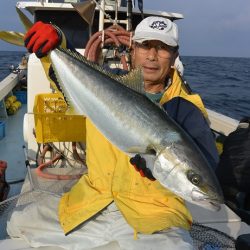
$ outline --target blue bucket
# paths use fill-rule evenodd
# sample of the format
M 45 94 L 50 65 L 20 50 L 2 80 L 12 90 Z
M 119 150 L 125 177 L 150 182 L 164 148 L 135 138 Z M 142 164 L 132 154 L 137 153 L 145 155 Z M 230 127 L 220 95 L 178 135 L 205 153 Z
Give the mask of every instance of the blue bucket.
M 18 101 L 19 101 L 23 104 L 27 104 L 27 91 L 15 91 L 13 94 L 16 96 Z
M 4 138 L 5 136 L 5 122 L 1 121 L 0 122 L 0 140 Z

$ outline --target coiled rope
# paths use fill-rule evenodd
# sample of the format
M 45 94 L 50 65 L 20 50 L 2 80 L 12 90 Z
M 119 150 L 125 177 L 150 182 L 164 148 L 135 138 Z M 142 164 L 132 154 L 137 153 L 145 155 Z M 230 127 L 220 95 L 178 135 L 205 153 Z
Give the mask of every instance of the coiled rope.
M 108 47 L 112 46 L 118 53 L 118 55 L 116 52 L 116 56 L 119 56 L 124 70 L 129 70 L 128 64 L 126 58 L 125 52 L 127 52 L 130 48 L 131 50 L 132 38 L 132 33 L 127 31 L 122 27 L 118 25 L 113 25 L 102 31 L 96 32 L 89 40 L 86 46 L 84 56 L 89 60 L 94 62 L 98 62 L 102 48 Z
M 62 180 L 66 180 L 79 179 L 83 174 L 68 175 L 47 173 L 43 172 L 43 170 L 52 165 L 60 160 L 61 160 L 65 157 L 59 152 L 58 152 L 54 155 L 50 161 L 46 161 L 45 163 L 45 157 L 46 153 L 51 151 L 52 150 L 51 145 L 47 144 L 43 147 L 43 149 L 38 158 L 38 166 L 35 171 L 38 176 L 47 179 Z M 72 142 L 73 158 L 77 161 L 83 163 L 81 164 L 86 164 L 85 161 L 85 159 L 82 159 L 79 155 L 76 148 L 76 142 Z

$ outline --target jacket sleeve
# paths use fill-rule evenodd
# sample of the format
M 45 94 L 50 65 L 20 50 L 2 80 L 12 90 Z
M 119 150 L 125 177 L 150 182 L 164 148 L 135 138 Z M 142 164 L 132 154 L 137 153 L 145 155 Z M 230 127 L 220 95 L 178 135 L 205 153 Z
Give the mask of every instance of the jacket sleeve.
M 214 170 L 216 169 L 219 159 L 218 152 L 216 148 L 214 136 L 206 120 L 201 112 L 195 105 L 188 101 L 180 97 L 175 97 L 163 105 L 163 108 L 167 111 L 168 115 L 172 118 L 188 133 L 198 146 Z

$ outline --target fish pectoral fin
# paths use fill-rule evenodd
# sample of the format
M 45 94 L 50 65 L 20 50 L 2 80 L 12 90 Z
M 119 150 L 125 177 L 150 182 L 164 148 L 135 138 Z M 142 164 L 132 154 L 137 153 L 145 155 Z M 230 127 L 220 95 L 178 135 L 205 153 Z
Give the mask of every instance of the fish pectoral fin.
M 150 145 L 145 148 L 145 146 L 143 145 L 136 145 L 134 146 L 129 148 L 125 151 L 130 155 L 138 154 L 143 155 L 149 155 L 156 156 L 156 151 L 154 147 Z
M 117 80 L 121 82 L 122 84 L 135 91 L 141 94 L 145 94 L 144 84 L 143 79 L 142 69 L 141 68 L 137 68 L 133 70 L 131 70 L 128 74 L 121 76 L 117 77 Z

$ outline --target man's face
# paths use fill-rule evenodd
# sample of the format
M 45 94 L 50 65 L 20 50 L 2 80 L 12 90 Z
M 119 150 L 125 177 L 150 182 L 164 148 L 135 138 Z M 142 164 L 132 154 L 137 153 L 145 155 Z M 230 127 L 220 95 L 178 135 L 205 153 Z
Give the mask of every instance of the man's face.
M 174 63 L 176 57 L 178 53 L 172 50 L 173 49 L 162 42 L 157 40 L 149 40 L 151 41 L 146 41 L 141 44 L 135 42 L 134 49 L 132 56 L 133 68 L 142 67 L 144 79 L 144 84 L 155 84 L 164 83 L 165 80 L 170 71 L 171 67 Z

